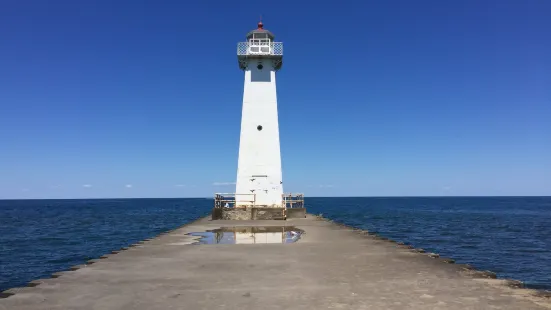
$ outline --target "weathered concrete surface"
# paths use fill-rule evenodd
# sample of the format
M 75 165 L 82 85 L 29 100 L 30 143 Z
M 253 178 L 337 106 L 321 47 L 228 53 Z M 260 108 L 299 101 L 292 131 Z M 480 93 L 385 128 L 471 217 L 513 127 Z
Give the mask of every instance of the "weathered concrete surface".
M 286 213 L 287 219 L 300 218 L 305 218 L 306 216 L 306 208 L 288 208 L 287 210 L 286 208 Z
M 492 279 L 476 279 L 459 273 L 459 267 L 411 250 L 399 245 L 309 216 L 305 219 L 295 219 L 287 221 L 212 221 L 204 219 L 102 259 L 75 271 L 63 272 L 60 277 L 40 281 L 39 286 L 15 289 L 16 295 L 0 300 L 0 309 L 187 309 L 451 309 L 546 309 L 549 304 L 546 299 L 533 297 L 530 290 L 508 288 L 502 285 L 503 281 Z M 188 245 L 196 239 L 185 234 L 225 226 L 272 226 L 285 225 L 294 226 L 305 231 L 298 243 L 286 244 L 223 245 Z
M 285 220 L 284 212 L 284 208 L 251 208 L 251 215 L 253 220 Z
M 234 220 L 238 221 L 247 220 L 284 220 L 284 208 L 260 207 L 254 207 L 252 208 L 215 208 L 213 209 L 211 218 L 214 220 Z
M 212 212 L 212 219 L 215 220 L 250 220 L 251 218 L 251 211 L 244 208 L 243 209 L 239 208 L 214 208 Z

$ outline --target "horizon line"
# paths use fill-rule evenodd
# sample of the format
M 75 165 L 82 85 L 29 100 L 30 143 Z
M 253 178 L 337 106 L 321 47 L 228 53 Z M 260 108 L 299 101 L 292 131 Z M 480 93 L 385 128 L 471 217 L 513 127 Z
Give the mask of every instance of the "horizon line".
M 396 196 L 305 196 L 305 198 L 524 198 L 529 197 L 536 198 L 540 197 L 542 198 L 551 197 L 551 195 L 418 195 L 410 196 L 412 195 Z M 121 200 L 154 199 L 214 199 L 214 197 L 113 197 L 99 198 L 94 198 L 0 198 L 0 201 L 35 200 Z

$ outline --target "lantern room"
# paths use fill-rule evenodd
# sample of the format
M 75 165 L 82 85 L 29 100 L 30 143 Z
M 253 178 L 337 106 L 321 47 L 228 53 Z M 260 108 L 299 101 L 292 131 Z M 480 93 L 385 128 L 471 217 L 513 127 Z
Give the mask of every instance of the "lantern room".
M 240 68 L 244 70 L 247 68 L 250 59 L 267 58 L 273 60 L 273 68 L 276 70 L 280 69 L 282 64 L 283 48 L 283 42 L 274 42 L 274 34 L 265 29 L 263 23 L 259 21 L 257 29 L 250 31 L 246 36 L 247 42 L 238 42 L 238 47 L 237 54 Z
M 274 40 L 274 35 L 270 32 L 262 28 L 264 23 L 260 22 L 258 24 L 258 28 L 252 31 L 247 34 L 247 40 L 249 44 L 248 53 L 251 54 L 256 54 L 263 55 L 261 54 L 270 55 L 271 53 L 272 43 Z

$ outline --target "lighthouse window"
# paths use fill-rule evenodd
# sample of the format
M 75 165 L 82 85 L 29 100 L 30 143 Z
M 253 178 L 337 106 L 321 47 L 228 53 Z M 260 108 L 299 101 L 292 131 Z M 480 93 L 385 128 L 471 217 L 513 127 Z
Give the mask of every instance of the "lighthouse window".
M 258 125 L 257 128 L 258 131 L 260 131 L 264 128 L 260 125 Z

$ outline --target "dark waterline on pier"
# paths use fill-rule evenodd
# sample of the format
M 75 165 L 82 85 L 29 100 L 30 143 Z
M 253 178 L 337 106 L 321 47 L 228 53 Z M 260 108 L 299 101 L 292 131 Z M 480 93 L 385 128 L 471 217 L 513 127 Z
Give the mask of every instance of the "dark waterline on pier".
M 162 232 L 176 228 L 209 213 L 214 203 L 209 199 L 103 199 L 99 200 L 0 200 L 0 291 L 17 286 L 23 286 L 29 281 L 39 278 L 49 278 L 52 272 L 66 270 L 70 267 L 145 239 L 153 237 Z
M 365 229 L 386 237 L 411 244 L 416 247 L 448 257 L 452 257 L 459 263 L 468 263 L 481 270 L 490 270 L 496 272 L 500 278 L 523 280 L 528 287 L 542 289 L 551 289 L 551 197 L 414 197 L 394 198 L 311 198 L 307 200 L 308 211 L 315 214 L 323 213 L 324 217 L 355 227 Z

